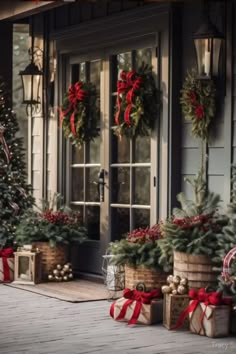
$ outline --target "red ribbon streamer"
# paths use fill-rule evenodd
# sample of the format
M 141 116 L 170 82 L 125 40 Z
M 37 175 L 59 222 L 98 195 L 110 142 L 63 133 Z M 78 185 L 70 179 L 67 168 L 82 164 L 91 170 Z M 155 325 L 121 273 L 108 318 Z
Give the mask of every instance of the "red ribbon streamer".
M 124 120 L 126 124 L 130 126 L 131 124 L 130 117 L 130 113 L 133 106 L 133 100 L 135 97 L 135 91 L 137 91 L 140 87 L 142 83 L 142 79 L 139 75 L 138 77 L 136 71 L 131 71 L 127 73 L 123 70 L 120 75 L 121 81 L 120 79 L 117 83 L 117 98 L 116 103 L 118 108 L 115 117 L 115 121 L 116 125 L 119 125 L 119 118 L 121 111 L 121 100 L 120 95 L 126 93 L 126 100 L 128 104 L 124 113 Z
M 200 321 L 200 331 L 203 327 L 203 321 L 204 319 L 207 306 L 212 305 L 216 306 L 225 305 L 230 305 L 232 301 L 230 298 L 223 298 L 222 293 L 223 292 L 211 292 L 207 293 L 205 289 L 206 288 L 200 288 L 198 292 L 194 290 L 193 289 L 189 291 L 189 298 L 193 300 L 186 310 L 182 312 L 182 313 L 179 318 L 176 325 L 170 329 L 174 330 L 178 329 L 183 323 L 185 319 L 190 313 L 195 311 L 197 307 L 201 302 L 205 304 L 206 306 L 204 311 L 202 314 Z
M 152 300 L 157 298 L 160 297 L 161 293 L 159 289 L 152 290 L 152 291 L 147 293 L 136 290 L 125 289 L 123 292 L 123 297 L 127 299 L 127 300 L 123 305 L 119 315 L 114 319 L 119 321 L 120 320 L 124 319 L 126 313 L 129 306 L 135 301 L 136 301 L 135 307 L 132 316 L 129 321 L 128 325 L 132 324 L 136 324 L 137 321 L 141 311 L 142 305 L 143 304 L 150 304 Z M 110 310 L 110 315 L 113 319 L 114 318 L 114 314 L 115 302 L 111 305 Z
M 88 92 L 82 89 L 83 84 L 80 82 L 78 82 L 72 86 L 69 87 L 68 92 L 69 107 L 64 111 L 59 106 L 60 118 L 59 116 L 60 123 L 61 125 L 65 116 L 69 114 L 72 111 L 70 118 L 70 122 L 72 134 L 76 136 L 77 135 L 74 122 L 75 122 L 76 107 L 78 102 L 84 102 L 88 97 Z
M 13 248 L 5 248 L 7 249 L 0 250 L 0 257 L 2 257 L 3 267 L 3 271 L 4 277 L 3 281 L 6 282 L 10 282 L 10 271 L 9 266 L 7 260 L 7 258 L 12 258 L 13 256 Z
M 4 137 L 4 133 L 5 129 L 4 127 L 0 125 L 0 142 L 1 142 L 3 146 L 3 150 L 5 154 L 7 163 L 8 165 L 10 162 L 10 154 L 8 146 Z

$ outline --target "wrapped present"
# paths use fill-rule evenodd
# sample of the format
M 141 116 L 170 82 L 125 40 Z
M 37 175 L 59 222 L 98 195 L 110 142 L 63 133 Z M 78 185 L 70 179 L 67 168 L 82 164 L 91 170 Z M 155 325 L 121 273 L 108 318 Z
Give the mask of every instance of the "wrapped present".
M 198 292 L 194 290 L 189 291 L 190 302 L 188 307 L 181 315 L 176 325 L 173 329 L 180 327 L 186 317 L 189 316 L 190 322 L 190 331 L 197 334 L 204 335 L 210 337 L 223 337 L 229 335 L 231 304 L 232 302 L 230 298 L 223 298 L 222 293 L 220 292 L 207 292 L 204 288 L 200 288 Z
M 14 264 L 13 249 L 11 248 L 5 248 L 7 249 L 0 250 L 0 282 L 10 282 L 14 280 Z
M 160 297 L 161 293 L 159 289 L 153 290 L 148 293 L 136 290 L 125 289 L 123 293 L 123 297 L 119 299 L 112 304 L 110 309 L 110 313 L 111 317 L 118 321 L 126 321 L 130 324 L 148 324 L 146 325 L 162 322 L 163 314 L 163 301 Z
M 187 295 L 180 295 L 166 294 L 164 295 L 163 316 L 163 325 L 168 329 L 172 329 L 176 325 L 179 318 L 189 305 L 189 296 Z M 187 315 L 180 327 L 183 330 L 188 330 L 189 328 L 189 319 Z

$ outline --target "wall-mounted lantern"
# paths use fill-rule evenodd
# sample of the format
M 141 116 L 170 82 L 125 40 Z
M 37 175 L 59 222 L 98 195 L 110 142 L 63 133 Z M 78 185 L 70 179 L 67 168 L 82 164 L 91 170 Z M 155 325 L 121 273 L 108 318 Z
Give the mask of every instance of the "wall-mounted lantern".
M 193 36 L 196 52 L 197 58 L 197 62 L 198 74 L 200 79 L 210 79 L 218 76 L 219 70 L 219 65 L 220 53 L 222 45 L 223 38 L 224 38 L 223 34 L 219 32 L 215 25 L 213 25 L 209 18 L 209 16 L 205 16 L 205 20 L 200 26 L 196 33 Z
M 36 105 L 40 103 L 40 93 L 39 95 L 40 84 L 41 78 L 43 74 L 42 70 L 40 70 L 38 66 L 35 64 L 33 60 L 31 62 L 24 70 L 20 71 L 19 75 L 20 75 L 22 80 L 23 96 L 23 104 L 32 105 Z

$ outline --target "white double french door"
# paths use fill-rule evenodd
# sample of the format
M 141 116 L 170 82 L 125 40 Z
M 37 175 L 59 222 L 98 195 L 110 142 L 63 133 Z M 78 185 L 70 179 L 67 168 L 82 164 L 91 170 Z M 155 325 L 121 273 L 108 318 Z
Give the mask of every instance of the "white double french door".
M 159 150 L 158 146 L 159 132 L 159 114 L 156 118 L 156 126 L 151 136 L 139 137 L 131 139 L 124 137 L 119 139 L 113 133 L 115 103 L 116 99 L 116 83 L 122 70 L 138 70 L 142 63 L 148 64 L 152 69 L 158 87 L 159 85 L 159 56 L 156 42 L 150 43 L 139 43 L 115 49 L 103 50 L 101 54 L 83 57 L 78 55 L 69 57 L 67 63 L 67 84 L 74 83 L 79 80 L 91 81 L 97 88 L 99 106 L 101 114 L 100 123 L 97 128 L 100 134 L 94 141 L 87 143 L 79 150 L 68 142 L 66 148 L 65 188 L 67 201 L 73 209 L 79 210 L 88 229 L 89 240 L 78 247 L 73 247 L 72 255 L 78 271 L 90 273 L 101 273 L 102 256 L 105 252 L 110 241 L 118 240 L 134 228 L 145 227 L 153 224 L 157 221 L 159 184 L 158 166 Z

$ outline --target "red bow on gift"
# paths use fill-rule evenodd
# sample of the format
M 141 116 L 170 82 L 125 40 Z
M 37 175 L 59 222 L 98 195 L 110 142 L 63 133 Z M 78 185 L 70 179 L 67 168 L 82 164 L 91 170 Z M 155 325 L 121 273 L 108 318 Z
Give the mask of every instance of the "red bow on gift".
M 12 258 L 13 256 L 13 252 L 14 252 L 13 248 L 6 248 L 2 250 L 0 250 L 0 257 L 2 257 L 3 267 L 3 271 L 4 277 L 3 281 L 5 282 L 9 282 L 10 280 L 10 271 L 9 266 L 7 260 L 7 258 Z
M 184 320 L 190 313 L 195 311 L 199 303 L 203 303 L 206 305 L 205 310 L 202 315 L 200 320 L 201 324 L 201 329 L 202 327 L 205 314 L 207 306 L 210 305 L 218 306 L 223 305 L 231 305 L 232 300 L 229 298 L 223 298 L 223 296 L 222 292 L 210 292 L 208 293 L 205 288 L 201 288 L 198 292 L 192 288 L 189 292 L 189 298 L 193 300 L 186 310 L 182 313 L 176 325 L 172 328 L 170 329 L 174 330 L 177 329 L 183 324 Z
M 119 321 L 120 320 L 124 319 L 127 310 L 130 305 L 135 301 L 136 301 L 134 311 L 131 318 L 128 323 L 128 325 L 136 323 L 140 314 L 142 306 L 142 304 L 150 304 L 152 300 L 157 298 L 160 297 L 161 293 L 159 289 L 152 290 L 152 291 L 147 293 L 136 290 L 125 289 L 123 292 L 123 297 L 127 299 L 127 300 L 123 305 L 119 315 L 114 319 Z M 111 306 L 110 311 L 110 315 L 113 319 L 114 317 L 114 310 L 115 304 L 114 302 Z

